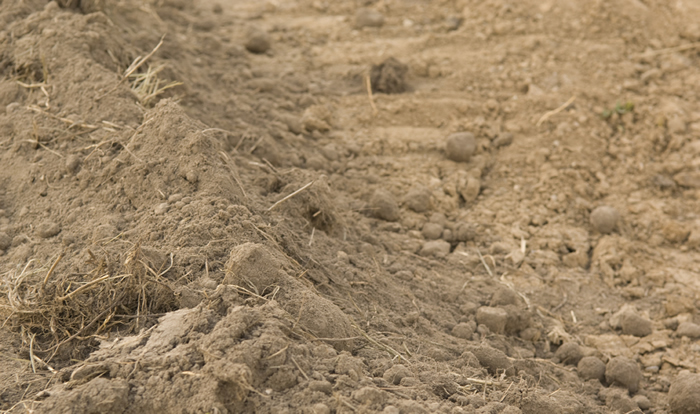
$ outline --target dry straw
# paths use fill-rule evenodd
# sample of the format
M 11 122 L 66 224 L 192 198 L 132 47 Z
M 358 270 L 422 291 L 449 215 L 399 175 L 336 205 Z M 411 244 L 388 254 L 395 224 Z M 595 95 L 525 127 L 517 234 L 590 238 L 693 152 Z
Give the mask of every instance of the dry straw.
M 32 362 L 37 361 L 46 367 L 62 346 L 107 334 L 117 326 L 123 331 L 133 331 L 143 326 L 146 316 L 175 309 L 175 297 L 169 282 L 164 276 L 172 267 L 173 257 L 165 259 L 149 252 L 136 245 L 124 255 L 98 257 L 88 250 L 90 258 L 85 263 L 92 269 L 87 273 L 70 273 L 58 268 L 63 254 L 53 261 L 52 265 L 37 265 L 35 261 L 31 261 L 2 275 L 0 289 L 4 297 L 0 304 L 0 315 L 4 321 L 2 325 L 8 325 L 21 333 L 26 343 L 31 345 Z

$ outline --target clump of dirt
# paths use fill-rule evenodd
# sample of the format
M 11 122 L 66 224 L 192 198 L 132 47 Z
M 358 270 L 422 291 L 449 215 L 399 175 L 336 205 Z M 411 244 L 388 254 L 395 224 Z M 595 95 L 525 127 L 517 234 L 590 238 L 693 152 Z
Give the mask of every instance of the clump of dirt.
M 378 65 L 373 65 L 370 72 L 370 79 L 373 91 L 391 94 L 395 94 L 405 92 L 408 87 L 405 80 L 405 77 L 408 71 L 408 66 L 404 64 L 392 57 L 387 59 Z
M 165 412 L 464 413 L 611 412 L 688 413 L 697 411 L 700 244 L 698 165 L 700 110 L 695 92 L 700 84 L 697 22 L 700 8 L 691 2 L 633 1 L 516 2 L 459 0 L 434 4 L 410 2 L 196 2 L 177 0 L 131 2 L 13 0 L 0 3 L 0 349 L 0 409 L 4 412 Z

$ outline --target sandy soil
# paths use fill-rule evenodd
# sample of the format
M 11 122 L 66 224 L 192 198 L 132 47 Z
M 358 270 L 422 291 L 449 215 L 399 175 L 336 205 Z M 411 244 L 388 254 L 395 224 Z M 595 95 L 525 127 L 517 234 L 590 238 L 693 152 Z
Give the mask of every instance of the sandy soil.
M 4 0 L 0 6 L 0 411 L 15 413 L 504 413 L 700 413 L 700 2 L 658 0 L 503 0 L 194 1 Z

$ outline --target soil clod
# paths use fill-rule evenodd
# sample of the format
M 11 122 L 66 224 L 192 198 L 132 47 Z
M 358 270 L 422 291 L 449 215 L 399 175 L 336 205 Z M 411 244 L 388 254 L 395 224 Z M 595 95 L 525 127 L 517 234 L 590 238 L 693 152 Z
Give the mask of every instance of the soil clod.
M 447 158 L 456 162 L 468 162 L 476 149 L 476 143 L 474 135 L 468 132 L 453 133 L 447 137 L 445 148 Z
M 405 80 L 405 77 L 408 71 L 408 67 L 393 57 L 391 57 L 377 65 L 373 65 L 370 71 L 370 80 L 373 92 L 380 92 L 390 94 L 396 94 L 406 92 L 408 87 Z

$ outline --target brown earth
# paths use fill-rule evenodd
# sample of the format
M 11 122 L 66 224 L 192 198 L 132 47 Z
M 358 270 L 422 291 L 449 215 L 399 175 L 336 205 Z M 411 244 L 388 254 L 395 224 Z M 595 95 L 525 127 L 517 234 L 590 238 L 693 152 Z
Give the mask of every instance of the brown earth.
M 700 413 L 700 103 L 700 4 L 692 1 L 638 0 L 503 0 L 191 1 L 4 0 L 0 2 L 0 337 L 0 411 L 15 413 L 371 413 Z

